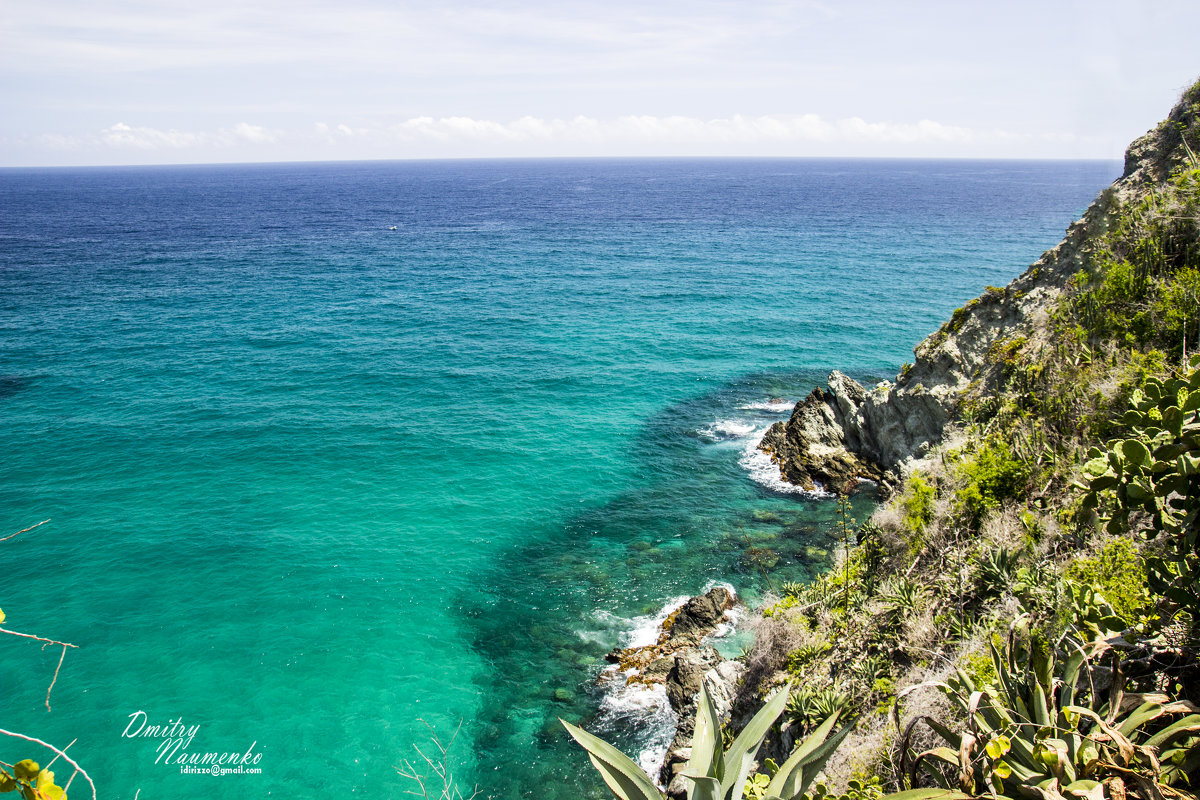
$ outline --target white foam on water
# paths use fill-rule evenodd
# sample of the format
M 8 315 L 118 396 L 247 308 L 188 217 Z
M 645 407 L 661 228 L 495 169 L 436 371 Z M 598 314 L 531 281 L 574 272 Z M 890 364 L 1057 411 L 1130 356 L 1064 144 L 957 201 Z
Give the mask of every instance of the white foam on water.
M 670 600 L 654 614 L 637 617 L 630 621 L 632 626 L 622 637 L 622 646 L 628 648 L 652 645 L 657 642 L 661 627 L 668 617 L 686 603 L 690 596 L 684 595 Z
M 700 436 L 709 441 L 725 441 L 733 439 L 740 439 L 753 434 L 757 427 L 754 423 L 737 419 L 724 419 L 696 431 Z
M 793 409 L 795 404 L 787 400 L 776 400 L 764 401 L 749 403 L 738 407 L 743 410 L 750 410 L 774 412 L 782 413 L 789 412 Z
M 797 494 L 814 498 L 826 498 L 834 496 L 818 485 L 816 490 L 807 490 L 783 480 L 778 466 L 768 454 L 757 448 L 768 428 L 764 427 L 756 431 L 756 435 L 749 438 L 743 449 L 743 453 L 739 460 L 739 465 L 743 467 L 755 482 L 775 492 L 790 494 Z
M 714 639 L 720 639 L 731 635 L 736 631 L 739 624 L 743 619 L 745 608 L 742 606 L 736 606 L 726 612 L 726 619 L 718 625 L 711 636 Z M 732 593 L 732 587 L 728 587 Z
M 603 682 L 604 692 L 601 698 L 597 726 L 604 730 L 636 730 L 644 733 L 634 759 L 651 778 L 662 788 L 659 777 L 666 754 L 679 722 L 678 716 L 669 704 L 665 684 L 649 685 L 625 682 L 631 673 L 618 673 L 614 665 L 605 671 L 614 673 L 610 679 Z

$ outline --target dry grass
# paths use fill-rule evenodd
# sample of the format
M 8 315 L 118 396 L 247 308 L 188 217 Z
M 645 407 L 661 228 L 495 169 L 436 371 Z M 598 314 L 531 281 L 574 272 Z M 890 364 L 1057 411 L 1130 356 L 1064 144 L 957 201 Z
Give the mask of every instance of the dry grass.
M 805 626 L 794 624 L 779 618 L 758 617 L 750 624 L 755 636 L 752 648 L 746 659 L 746 670 L 743 676 L 740 696 L 760 697 L 778 682 L 777 677 L 789 654 L 814 636 Z

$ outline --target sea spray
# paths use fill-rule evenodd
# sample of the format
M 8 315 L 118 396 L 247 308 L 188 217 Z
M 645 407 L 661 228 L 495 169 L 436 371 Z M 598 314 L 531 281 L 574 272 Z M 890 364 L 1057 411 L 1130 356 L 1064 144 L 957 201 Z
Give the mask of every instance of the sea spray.
M 668 700 L 666 684 L 637 680 L 636 670 L 622 670 L 614 663 L 603 670 L 598 680 L 602 692 L 595 726 L 598 731 L 611 733 L 635 731 L 636 762 L 657 782 L 669 747 L 679 723 L 679 717 Z M 647 647 L 657 642 L 667 619 L 680 610 L 691 597 L 680 596 L 666 603 L 654 614 L 634 618 L 622 638 L 622 648 Z M 724 619 L 703 643 L 721 649 L 721 641 L 737 635 L 742 608 L 739 603 L 725 612 Z M 733 586 L 727 583 L 713 581 L 706 585 L 700 594 L 705 594 L 717 586 L 727 589 L 736 601 L 737 594 Z

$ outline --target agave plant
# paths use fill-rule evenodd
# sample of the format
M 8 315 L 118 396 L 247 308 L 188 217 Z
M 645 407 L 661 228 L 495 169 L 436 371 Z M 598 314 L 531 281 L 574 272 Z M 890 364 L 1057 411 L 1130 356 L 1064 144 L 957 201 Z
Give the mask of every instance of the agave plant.
M 1014 584 L 1022 553 L 1021 549 L 1011 550 L 1007 546 L 986 552 L 980 557 L 976 582 L 981 594 L 986 597 L 993 597 L 1001 595 L 1010 590 Z
M 922 775 L 947 790 L 1033 800 L 1107 800 L 1121 800 L 1128 791 L 1149 800 L 1162 800 L 1170 785 L 1200 768 L 1200 713 L 1190 702 L 1171 702 L 1164 694 L 1124 694 L 1119 669 L 1108 670 L 1109 691 L 1099 691 L 1095 683 L 1105 675 L 1098 662 L 1111 646 L 1104 640 L 1068 646 L 1070 652 L 1057 677 L 1053 649 L 1019 646 L 1011 639 L 1003 650 L 991 645 L 991 655 L 997 678 L 994 684 L 977 685 L 963 672 L 940 686 L 966 718 L 960 730 L 924 715 L 911 721 L 901 741 L 901 770 L 912 784 Z M 949 745 L 932 748 L 912 758 L 907 745 L 917 724 L 923 720 Z
M 849 671 L 852 678 L 868 690 L 877 680 L 888 677 L 890 670 L 890 660 L 880 655 L 869 655 L 863 657 L 852 666 Z
M 742 800 L 743 792 L 762 742 L 783 711 L 791 689 L 786 687 L 774 695 L 751 720 L 726 750 L 722 750 L 723 740 L 719 716 L 705 688 L 701 689 L 693 738 L 691 757 L 683 774 L 691 783 L 687 792 L 689 800 Z M 807 737 L 778 769 L 765 790 L 764 800 L 800 800 L 852 726 L 845 726 L 831 737 L 830 733 L 840 715 L 840 708 Z M 614 746 L 574 725 L 560 720 L 571 736 L 586 750 L 593 765 L 617 800 L 665 800 L 665 795 L 636 763 Z
M 806 585 L 798 582 L 786 582 L 782 584 L 781 591 L 784 597 L 790 597 L 799 598 L 803 596 L 806 589 Z
M 916 612 L 925 602 L 929 596 L 929 592 L 924 586 L 905 577 L 890 579 L 882 588 L 880 598 L 883 608 L 883 619 L 885 623 L 894 626 L 898 625 L 901 619 Z
M 836 686 L 816 688 L 804 686 L 790 693 L 787 699 L 786 710 L 791 718 L 805 724 L 809 724 L 828 718 L 836 713 L 847 704 L 846 694 Z

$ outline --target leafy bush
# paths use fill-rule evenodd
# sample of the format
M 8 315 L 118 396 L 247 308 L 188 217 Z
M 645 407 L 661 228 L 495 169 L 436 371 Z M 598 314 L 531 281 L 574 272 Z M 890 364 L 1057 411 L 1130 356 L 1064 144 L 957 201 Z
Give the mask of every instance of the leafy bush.
M 1082 585 L 1090 587 L 1100 594 L 1110 603 L 1117 614 L 1126 619 L 1144 618 L 1151 613 L 1154 603 L 1148 588 L 1145 562 L 1132 541 L 1123 538 L 1110 541 L 1096 556 L 1076 559 L 1068 565 L 1065 574 L 1068 579 Z
M 903 524 L 912 533 L 921 535 L 934 518 L 934 506 L 936 495 L 934 488 L 918 473 L 914 473 L 909 478 L 905 485 L 904 493 L 900 501 L 903 514 Z
M 1200 298 L 1200 171 L 1195 164 L 1178 172 L 1160 191 L 1148 192 L 1133 204 L 1113 204 L 1114 218 L 1111 232 L 1102 239 L 1079 291 L 1066 302 L 1069 312 L 1065 318 L 1077 320 L 1091 339 L 1111 339 L 1131 348 L 1162 347 L 1177 356 L 1186 354 L 1189 335 L 1200 340 L 1200 321 L 1194 313 Z
M 805 669 L 808 665 L 832 649 L 832 645 L 824 640 L 804 645 L 788 654 L 786 669 L 793 676 L 797 678 L 803 678 Z
M 987 511 L 998 507 L 1005 500 L 1021 498 L 1025 495 L 1030 476 L 1027 466 L 1013 457 L 1007 447 L 995 436 L 986 441 L 973 458 L 965 459 L 959 468 L 968 483 L 957 492 L 957 498 L 971 521 L 977 523 Z

